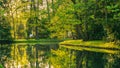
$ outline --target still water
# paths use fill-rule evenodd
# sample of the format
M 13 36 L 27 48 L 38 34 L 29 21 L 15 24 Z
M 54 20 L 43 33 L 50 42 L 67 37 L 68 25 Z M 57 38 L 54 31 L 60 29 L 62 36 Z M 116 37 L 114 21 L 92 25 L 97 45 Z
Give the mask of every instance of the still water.
M 72 49 L 67 48 L 57 45 L 54 44 L 50 45 L 34 44 L 0 44 L 0 65 L 1 63 L 4 67 L 5 68 L 120 68 L 120 55 L 118 54 L 117 54 L 102 53 L 98 52 L 83 51 Z

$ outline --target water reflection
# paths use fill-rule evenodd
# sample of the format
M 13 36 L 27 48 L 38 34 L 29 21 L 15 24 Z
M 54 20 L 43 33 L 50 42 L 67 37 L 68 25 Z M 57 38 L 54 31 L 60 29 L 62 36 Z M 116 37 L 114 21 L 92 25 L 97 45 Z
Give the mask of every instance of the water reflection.
M 50 68 L 50 65 L 48 61 L 46 60 L 49 58 L 49 54 L 51 54 L 50 51 L 50 49 L 55 49 L 58 47 L 54 47 L 51 45 L 52 46 L 46 45 L 41 45 L 37 44 L 33 45 L 26 44 L 28 45 L 15 45 L 17 44 L 13 45 L 13 47 L 11 48 L 13 48 L 11 52 L 12 53 L 13 61 L 15 61 L 11 63 L 13 63 L 12 67 L 14 64 L 14 68 L 18 68 L 16 67 L 23 68 L 47 68 L 45 67 Z
M 49 45 L 33 44 L 8 44 L 10 45 L 6 44 L 6 45 L 1 44 L 0 47 L 0 64 L 1 64 L 6 68 L 120 68 L 120 55 L 118 54 L 110 54 L 94 52 L 84 51 L 86 50 L 82 51 L 76 50 L 75 49 L 71 49 L 63 47 L 59 47 L 58 45 Z
M 0 66 L 1 64 L 4 68 L 4 64 L 8 61 L 8 56 L 10 59 L 10 56 L 11 46 L 9 45 L 10 46 L 6 45 L 0 44 Z

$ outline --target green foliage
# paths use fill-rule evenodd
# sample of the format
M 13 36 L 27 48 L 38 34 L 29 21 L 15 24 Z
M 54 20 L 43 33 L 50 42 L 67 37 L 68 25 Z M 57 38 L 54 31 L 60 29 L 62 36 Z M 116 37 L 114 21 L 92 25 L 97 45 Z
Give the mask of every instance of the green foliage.
M 32 35 L 36 36 L 35 31 L 38 31 L 38 36 L 37 34 L 38 38 L 48 38 L 49 36 L 49 31 L 47 27 L 48 22 L 47 24 L 47 18 L 44 18 L 40 19 L 37 17 L 35 17 L 35 18 L 31 16 L 28 20 L 27 23 L 27 29 L 28 37 L 30 34 L 34 34 Z M 34 28 L 38 27 L 37 30 Z M 34 38 L 35 38 L 35 37 L 34 36 Z
M 52 56 L 49 60 L 53 66 L 53 67 L 58 68 L 69 68 L 67 67 L 72 68 L 74 68 L 76 64 L 75 63 L 75 59 L 74 61 L 75 57 L 73 54 L 70 54 L 70 49 L 68 52 L 65 48 L 61 48 L 58 50 L 52 50 Z
M 25 34 L 24 29 L 24 25 L 23 24 L 19 24 L 18 27 L 17 32 L 16 32 L 18 36 L 18 38 L 24 38 Z
M 56 38 L 54 37 L 59 38 L 67 38 L 68 32 L 69 32 L 73 33 L 74 31 L 74 25 L 79 23 L 79 20 L 76 19 L 74 13 L 73 15 L 74 11 L 74 8 L 72 3 L 70 2 L 72 1 L 62 1 L 64 2 L 60 5 L 59 6 L 57 10 L 56 11 L 55 16 L 52 17 L 49 28 L 51 32 L 51 37 Z
M 11 55 L 10 56 L 11 46 L 12 45 L 6 44 L 0 44 L 0 68 L 4 68 L 6 60 L 7 61 L 8 61 L 8 57 L 9 59 Z M 2 64 L 2 65 L 1 66 L 1 64 Z
M 82 0 L 79 1 L 77 0 L 71 2 L 75 3 L 74 4 L 74 7 L 76 18 L 77 19 L 81 21 L 81 24 L 77 26 L 77 30 L 76 31 L 78 35 L 77 37 L 82 39 L 87 40 L 102 39 L 103 37 L 112 41 L 117 40 L 115 39 L 119 39 L 120 38 L 116 35 L 119 35 L 119 31 L 117 30 L 120 30 L 115 27 L 119 26 L 119 10 L 120 12 L 119 8 L 120 10 L 119 5 L 120 7 L 119 1 L 112 1 L 112 2 L 108 0 L 107 1 L 99 0 L 100 1 L 96 0 L 97 1 L 93 0 L 86 1 Z M 79 31 L 80 30 L 82 31 Z
M 11 28 L 9 24 L 9 23 L 3 15 L 0 19 L 0 40 L 11 40 L 12 39 L 11 34 L 10 32 Z
M 4 68 L 3 67 L 0 63 L 0 68 Z
M 14 29 L 8 29 L 12 31 L 12 36 L 16 35 L 15 37 L 16 39 L 16 36 L 22 38 L 29 38 L 30 34 L 34 35 L 33 36 L 32 38 L 70 38 L 88 40 L 101 40 L 104 38 L 105 40 L 112 41 L 119 40 L 120 38 L 120 28 L 119 30 L 120 25 L 119 21 L 120 13 L 120 5 L 119 1 L 113 1 L 106 0 L 108 1 L 100 0 L 58 0 L 52 0 L 51 2 L 47 0 L 46 5 L 46 6 L 42 3 L 45 1 L 41 0 L 34 0 L 30 1 L 22 0 L 17 1 L 15 0 L 15 2 L 4 0 L 6 1 L 0 1 L 0 6 L 1 4 L 0 11 L 0 16 L 7 18 L 7 20 L 13 28 Z M 23 24 L 23 28 L 21 28 L 21 24 Z M 1 34 L 3 34 L 4 29 L 3 31 L 2 29 Z M 15 5 L 16 7 L 13 6 Z M 9 7 L 8 5 L 9 3 Z

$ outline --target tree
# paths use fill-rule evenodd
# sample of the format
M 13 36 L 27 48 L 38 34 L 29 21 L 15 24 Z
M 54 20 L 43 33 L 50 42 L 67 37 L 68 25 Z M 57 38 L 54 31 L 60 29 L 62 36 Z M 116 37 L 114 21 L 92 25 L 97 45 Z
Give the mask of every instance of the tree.
M 119 29 L 117 29 L 115 28 L 119 26 L 119 19 L 114 17 L 119 17 L 119 1 L 114 1 L 110 2 L 112 1 L 94 0 L 70 0 L 74 3 L 75 7 L 75 11 L 76 19 L 80 20 L 81 23 L 77 25 L 76 26 L 76 31 L 78 36 L 76 37 L 81 38 L 85 40 L 87 40 L 91 39 L 89 40 L 96 39 L 102 39 L 103 37 L 107 39 L 112 40 L 119 39 L 118 34 L 119 36 Z M 94 25 L 97 25 L 97 29 L 98 27 L 102 29 L 96 32 L 95 28 L 96 26 Z M 98 35 L 96 38 L 90 34 Z M 100 32 L 99 35 L 98 34 L 98 32 Z
M 56 9 L 56 11 L 54 15 L 51 20 L 49 28 L 51 32 L 51 37 L 56 38 L 72 38 L 73 37 L 74 29 L 74 25 L 80 22 L 76 19 L 74 13 L 73 15 L 74 11 L 74 10 L 72 2 L 69 0 L 67 1 L 63 0 L 63 3 L 62 1 L 58 7 L 58 9 Z
M 1 19 L 0 17 L 0 40 L 12 40 L 11 33 L 10 32 L 11 28 L 9 24 L 5 18 L 6 17 L 2 17 Z
M 1 7 L 0 5 L 0 40 L 12 40 L 11 34 L 10 29 L 11 31 L 11 26 L 9 24 L 9 20 L 8 22 L 6 16 L 5 18 L 5 13 L 8 12 L 4 9 L 6 9 L 6 6 L 3 5 L 6 5 L 6 1 L 2 1 L 4 2 L 0 1 L 1 5 L 0 3 Z

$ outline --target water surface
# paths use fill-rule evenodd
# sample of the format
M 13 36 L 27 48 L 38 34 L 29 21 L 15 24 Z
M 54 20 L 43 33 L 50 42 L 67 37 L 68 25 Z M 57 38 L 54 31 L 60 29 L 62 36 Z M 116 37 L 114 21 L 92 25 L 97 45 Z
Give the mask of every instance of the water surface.
M 62 47 L 58 45 L 53 44 L 49 45 L 35 44 L 0 44 L 0 64 L 4 65 L 4 67 L 9 68 L 120 68 L 120 55 L 118 54 L 114 54 L 97 52 L 82 50 L 82 51 L 74 49 L 70 49 L 65 47 Z

